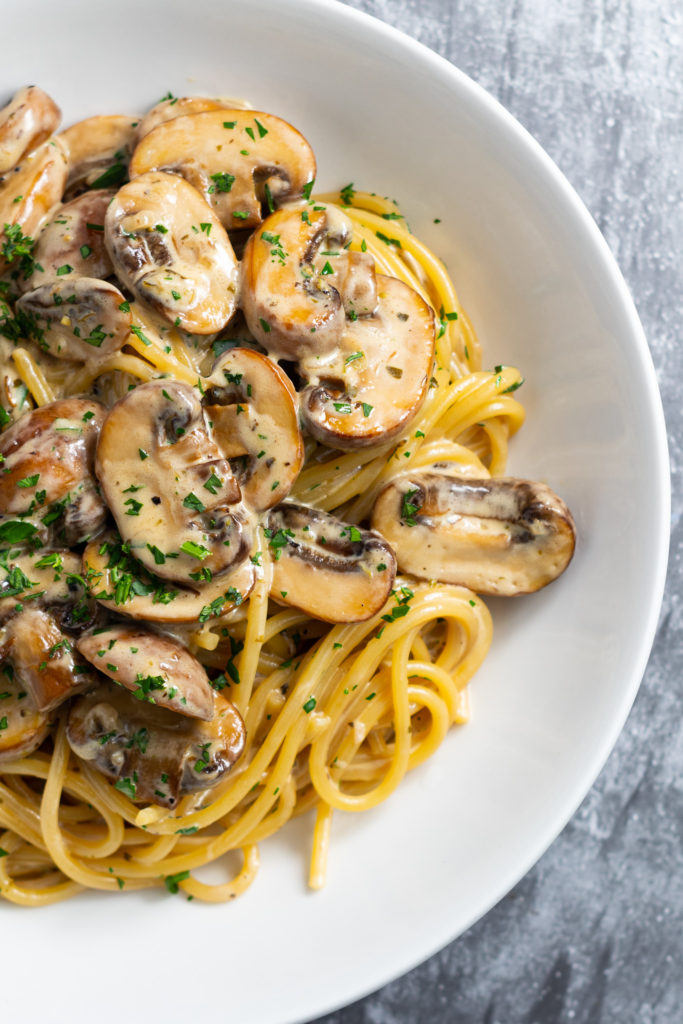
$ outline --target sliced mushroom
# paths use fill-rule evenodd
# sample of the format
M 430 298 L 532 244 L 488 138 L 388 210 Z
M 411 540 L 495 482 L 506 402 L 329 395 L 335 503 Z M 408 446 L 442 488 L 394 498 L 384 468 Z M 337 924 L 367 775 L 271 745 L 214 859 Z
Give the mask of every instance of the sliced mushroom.
M 19 548 L 3 553 L 0 569 L 0 624 L 26 608 L 43 608 L 48 609 L 62 631 L 73 635 L 91 626 L 96 614 L 96 604 L 86 593 L 81 574 L 82 570 L 81 557 L 74 552 L 64 549 L 29 551 Z
M 344 369 L 342 378 L 322 371 L 317 381 L 310 375 L 311 382 L 301 395 L 301 413 L 303 422 L 314 438 L 330 447 L 344 450 L 370 446 L 391 441 L 402 431 L 419 410 L 426 396 L 434 354 L 435 336 L 433 311 L 412 288 L 395 278 L 377 275 L 379 306 L 375 315 L 348 323 L 343 341 Z
M 89 362 L 94 359 L 103 359 L 119 350 L 125 343 L 130 333 L 131 317 L 130 307 L 120 290 L 108 282 L 88 277 L 64 277 L 45 284 L 24 294 L 17 302 L 17 307 L 30 315 L 40 334 L 40 345 L 52 355 L 65 360 Z
M 61 201 L 66 180 L 67 165 L 65 152 L 54 138 L 27 154 L 20 164 L 0 177 L 0 224 L 4 225 L 0 261 L 0 271 L 10 269 L 25 279 L 33 269 L 32 261 L 26 261 L 27 247 L 35 239 L 53 207 Z
M 0 765 L 28 755 L 38 748 L 49 732 L 51 720 L 49 713 L 39 711 L 32 702 L 22 683 L 14 675 L 12 666 L 6 661 L 0 669 Z
M 117 788 L 135 802 L 156 804 L 169 808 L 175 807 L 181 796 L 214 786 L 242 754 L 245 741 L 244 722 L 234 706 L 217 693 L 215 715 L 209 723 L 184 716 L 136 699 L 124 689 L 108 683 L 75 701 L 67 722 L 67 738 L 75 754 L 115 782 Z
M 231 98 L 210 98 L 193 96 L 189 97 L 174 97 L 169 95 L 154 106 L 140 121 L 136 129 L 135 140 L 136 144 L 158 125 L 182 116 L 210 111 L 240 108 L 247 106 Z
M 12 665 L 14 676 L 28 693 L 33 706 L 42 712 L 49 712 L 74 695 L 97 683 L 97 674 L 74 655 L 74 644 L 60 628 L 55 618 L 46 610 L 39 608 L 26 608 L 11 619 L 3 630 L 4 637 L 3 644 L 7 661 Z
M 288 378 L 277 365 L 257 352 L 242 348 L 227 351 L 218 359 L 206 383 L 206 392 L 203 401 L 216 443 L 226 457 L 244 459 L 245 465 L 239 479 L 244 498 L 250 507 L 258 511 L 272 507 L 287 496 L 303 464 L 304 452 L 298 421 L 295 392 Z
M 186 584 L 170 584 L 149 572 L 128 552 L 123 550 L 120 538 L 111 532 L 86 546 L 83 557 L 83 570 L 89 581 L 92 594 L 102 606 L 135 619 L 169 624 L 210 621 L 223 615 L 243 603 L 251 592 L 255 581 L 255 567 L 249 559 L 242 561 L 227 577 L 219 576 L 209 582 L 188 580 Z
M 232 569 L 247 557 L 251 544 L 251 531 L 247 512 L 241 503 L 240 489 L 227 462 L 208 432 L 198 391 L 187 384 L 162 378 L 136 387 L 113 407 L 102 426 L 96 461 L 96 473 L 123 540 L 129 544 L 131 553 L 150 571 L 163 578 L 181 582 L 202 581 Z
M 381 608 L 389 595 L 396 574 L 396 561 L 391 547 L 379 534 L 350 525 L 329 514 L 302 505 L 286 502 L 271 510 L 267 517 L 267 534 L 274 557 L 273 579 L 270 594 L 275 601 L 299 608 L 316 618 L 333 623 L 362 621 L 371 617 Z
M 119 187 L 128 177 L 127 167 L 138 118 L 121 115 L 106 115 L 92 117 L 76 123 L 60 133 L 58 137 L 67 150 L 69 169 L 67 187 L 69 198 L 86 188 L 104 188 Z
M 98 434 L 106 412 L 99 403 L 90 400 L 70 398 L 52 402 L 24 415 L 0 436 L 0 454 L 3 459 L 0 477 L 0 513 L 7 515 L 26 515 L 36 507 L 41 509 L 62 501 L 91 475 Z
M 204 667 L 177 640 L 128 625 L 115 625 L 83 637 L 77 643 L 79 652 L 99 671 L 132 692 L 136 698 L 194 718 L 210 721 L 213 717 L 215 692 L 211 687 Z
M 37 266 L 30 278 L 31 289 L 65 276 L 65 286 L 76 276 L 103 279 L 113 275 L 113 269 L 104 244 L 104 219 L 107 208 L 115 193 L 110 189 L 87 192 L 58 208 L 42 231 L 34 248 L 33 253 Z
M 176 174 L 150 173 L 136 178 L 121 189 L 109 207 L 105 220 L 105 241 L 118 276 L 137 297 L 149 304 L 170 323 L 192 333 L 210 334 L 223 329 L 235 311 L 238 273 L 235 255 L 226 232 L 213 212 L 196 190 Z
M 268 208 L 299 197 L 315 177 L 315 157 L 305 138 L 288 123 L 268 113 L 239 109 L 219 109 L 175 118 L 158 125 L 141 140 L 134 151 L 130 166 L 131 176 L 151 171 L 165 170 L 180 174 L 202 194 L 226 228 L 250 228 L 262 222 L 262 205 Z
M 575 527 L 570 511 L 562 500 L 543 484 L 514 478 L 476 480 L 420 470 L 402 475 L 381 490 L 374 507 L 372 524 L 394 547 L 400 568 L 418 577 L 463 585 L 479 593 L 506 596 L 533 592 L 553 581 L 567 568 L 575 548 Z
M 107 509 L 101 497 L 97 483 L 92 477 L 86 477 L 59 505 L 60 516 L 52 528 L 52 536 L 55 541 L 71 547 L 88 541 L 100 534 L 108 517 Z M 57 510 L 53 508 L 53 514 Z
M 39 87 L 31 86 L 20 89 L 0 112 L 0 174 L 9 171 L 21 161 L 22 157 L 48 138 L 57 128 L 61 119 L 61 111 L 51 98 Z
M 252 233 L 246 246 L 242 263 L 242 307 L 251 333 L 274 357 L 302 361 L 308 357 L 314 374 L 331 369 L 342 375 L 344 368 L 342 346 L 348 322 L 375 313 L 378 301 L 374 261 L 370 254 L 350 251 L 344 247 L 351 242 L 352 226 L 348 217 L 335 207 L 281 209 L 268 217 L 260 228 Z

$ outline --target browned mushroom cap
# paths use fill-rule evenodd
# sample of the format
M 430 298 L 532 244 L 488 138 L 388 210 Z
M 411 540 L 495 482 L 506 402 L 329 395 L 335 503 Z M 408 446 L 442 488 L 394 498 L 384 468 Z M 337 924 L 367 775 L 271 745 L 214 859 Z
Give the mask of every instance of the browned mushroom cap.
M 249 559 L 243 561 L 225 577 L 221 575 L 209 582 L 190 580 L 185 584 L 170 584 L 147 570 L 123 548 L 118 536 L 110 532 L 86 546 L 83 557 L 83 571 L 89 580 L 92 594 L 105 607 L 135 619 L 170 624 L 174 623 L 205 622 L 225 614 L 244 602 L 251 591 L 255 581 L 255 567 Z
M 113 269 L 104 244 L 104 219 L 107 208 L 114 194 L 112 190 L 97 190 L 84 193 L 58 209 L 43 229 L 34 248 L 33 253 L 37 266 L 30 278 L 30 288 L 34 289 L 59 277 L 68 277 L 65 283 L 77 276 L 103 279 L 113 275 Z
M 329 514 L 301 505 L 286 502 L 268 512 L 266 533 L 275 560 L 270 595 L 277 602 L 297 607 L 316 618 L 335 623 L 362 621 L 371 617 L 382 607 L 390 592 L 396 574 L 396 560 L 388 543 L 378 534 L 346 523 Z
M 352 227 L 349 218 L 333 206 L 280 209 L 266 219 L 261 227 L 252 234 L 245 249 L 242 264 L 242 306 L 250 331 L 274 357 L 298 360 L 311 356 L 314 372 L 343 372 L 343 344 L 347 316 L 352 320 L 375 313 L 378 302 L 374 261 L 369 254 L 350 251 L 344 248 L 351 241 Z
M 212 427 L 213 435 L 222 453 L 228 458 L 243 457 L 245 461 L 244 471 L 239 478 L 244 499 L 250 507 L 258 511 L 271 507 L 287 496 L 303 464 L 304 452 L 298 421 L 295 392 L 284 372 L 266 357 L 252 350 L 236 348 L 226 352 L 219 358 L 206 382 L 206 393 L 202 402 Z
M 66 149 L 69 167 L 67 188 L 69 197 L 86 188 L 108 188 L 120 185 L 127 177 L 127 167 L 138 118 L 122 115 L 103 115 L 92 117 L 76 123 L 63 131 L 58 137 Z
M 131 313 L 122 293 L 112 284 L 96 278 L 63 276 L 26 293 L 17 301 L 17 307 L 30 315 L 40 334 L 41 346 L 52 355 L 65 360 L 89 362 L 94 359 L 100 360 L 118 351 L 125 343 L 130 333 Z
M 228 110 L 244 106 L 240 102 L 227 98 L 223 99 L 192 96 L 188 97 L 174 97 L 169 95 L 154 106 L 140 121 L 136 129 L 135 138 L 136 144 L 152 130 L 161 124 L 181 116 L 217 110 Z
M 140 702 L 124 689 L 108 683 L 76 701 L 71 709 L 67 726 L 67 738 L 75 754 L 116 783 L 116 788 L 136 802 L 156 804 L 173 809 L 182 795 L 214 786 L 242 754 L 245 741 L 244 724 L 235 706 L 217 694 L 215 715 L 211 722 L 204 722 L 177 714 L 144 701 Z
M 318 381 L 312 381 L 302 394 L 301 407 L 302 420 L 312 435 L 319 441 L 333 448 L 352 449 L 388 442 L 398 435 L 419 410 L 426 395 L 434 354 L 435 337 L 433 311 L 412 288 L 395 278 L 377 275 L 379 306 L 375 315 L 348 323 L 343 342 L 344 368 L 342 378 L 321 370 Z
M 129 544 L 131 552 L 150 571 L 161 577 L 186 583 L 205 580 L 234 568 L 247 557 L 251 543 L 251 532 L 247 514 L 241 503 L 240 488 L 215 442 L 209 436 L 198 391 L 184 383 L 161 379 L 138 386 L 115 405 L 104 422 L 97 451 L 96 473 L 123 540 Z
M 42 712 L 51 711 L 67 699 L 93 685 L 97 682 L 97 674 L 75 656 L 72 641 L 59 627 L 57 621 L 49 612 L 39 608 L 26 608 L 8 621 L 3 631 L 6 660 L 12 665 L 14 676 L 28 693 L 33 706 Z
M 42 144 L 26 156 L 18 166 L 0 177 L 0 224 L 4 225 L 4 233 L 0 237 L 2 244 L 2 255 L 0 259 L 0 272 L 8 269 L 15 270 L 25 278 L 28 274 L 22 265 L 21 257 L 26 251 L 25 245 L 20 245 L 20 236 L 29 236 L 29 240 L 35 239 L 53 207 L 61 201 L 66 180 L 66 157 L 63 149 L 54 139 Z
M 25 608 L 44 608 L 48 610 L 60 629 L 70 635 L 74 635 L 91 626 L 96 614 L 96 603 L 88 597 L 82 577 L 81 557 L 74 552 L 64 549 L 49 549 L 41 548 L 37 551 L 29 551 L 18 548 L 11 548 L 3 554 L 0 566 L 0 623 L 21 612 Z
M 65 498 L 68 493 L 75 490 L 91 475 L 97 436 L 105 415 L 105 409 L 96 401 L 77 399 L 63 399 L 43 406 L 24 415 L 0 436 L 0 454 L 3 458 L 3 471 L 0 475 L 0 513 L 8 515 L 25 515 L 34 506 L 46 507 Z
M 57 128 L 61 119 L 61 111 L 51 98 L 39 87 L 29 86 L 19 90 L 5 107 L 0 110 L 0 173 L 4 173 L 17 165 L 23 156 L 48 138 Z
M 131 177 L 155 170 L 167 170 L 182 175 L 203 195 L 226 228 L 255 226 L 262 221 L 261 205 L 279 204 L 301 196 L 305 188 L 315 178 L 315 157 L 305 138 L 288 123 L 268 113 L 239 109 L 222 109 L 175 118 L 159 125 L 143 138 L 135 149 L 130 165 Z
M 22 682 L 7 672 L 3 672 L 0 688 L 0 764 L 2 764 L 30 754 L 39 747 L 49 732 L 51 721 L 49 713 L 39 711 L 32 702 Z M 8 663 L 4 668 L 10 668 Z
M 571 514 L 563 501 L 543 484 L 514 478 L 477 480 L 450 476 L 426 470 L 404 474 L 392 482 L 378 495 L 371 523 L 394 547 L 400 568 L 418 577 L 463 585 L 479 593 L 506 596 L 533 592 L 550 583 L 566 569 L 575 548 L 575 528 Z
M 214 694 L 204 667 L 177 640 L 129 625 L 116 625 L 82 637 L 77 643 L 79 652 L 102 673 L 132 692 L 137 699 L 161 706 L 187 716 L 208 721 L 214 716 Z
M 149 304 L 169 322 L 191 333 L 210 334 L 223 328 L 235 312 L 238 270 L 236 258 L 227 234 L 217 218 L 198 192 L 177 175 L 158 173 L 143 174 L 120 189 L 108 210 L 105 220 L 105 238 L 107 247 L 118 276 L 139 299 Z

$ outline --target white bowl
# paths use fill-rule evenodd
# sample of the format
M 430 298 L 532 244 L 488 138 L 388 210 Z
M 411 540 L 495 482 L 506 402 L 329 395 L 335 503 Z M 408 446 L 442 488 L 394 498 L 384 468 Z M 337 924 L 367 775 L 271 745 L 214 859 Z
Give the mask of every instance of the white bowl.
M 93 894 L 31 914 L 2 904 L 3 1020 L 55 1020 L 57 1008 L 74 1024 L 118 1022 L 122 1013 L 172 1024 L 212 1012 L 243 1024 L 299 1021 L 353 1000 L 433 953 L 482 915 L 528 870 L 566 822 L 591 784 L 619 733 L 637 689 L 652 641 L 664 582 L 668 532 L 668 469 L 663 417 L 648 349 L 627 289 L 599 232 L 573 191 L 541 149 L 497 103 L 444 60 L 380 23 L 327 0 L 191 0 L 120 0 L 113 6 L 74 0 L 0 0 L 9 39 L 0 69 L 3 96 L 28 81 L 40 83 L 63 107 L 66 122 L 99 112 L 140 112 L 167 92 L 239 95 L 290 120 L 306 134 L 319 158 L 319 184 L 329 188 L 350 182 L 398 198 L 414 230 L 444 257 L 484 343 L 487 365 L 508 362 L 523 368 L 528 422 L 512 446 L 512 471 L 547 481 L 566 498 L 577 519 L 580 545 L 567 576 L 538 596 L 496 603 L 493 652 L 472 686 L 473 721 L 452 734 L 434 759 L 413 774 L 386 805 L 364 816 L 336 816 L 327 890 L 313 895 L 305 887 L 311 821 L 297 823 L 263 845 L 261 877 L 244 898 L 228 906 L 205 906 L 160 894 L 108 898 Z

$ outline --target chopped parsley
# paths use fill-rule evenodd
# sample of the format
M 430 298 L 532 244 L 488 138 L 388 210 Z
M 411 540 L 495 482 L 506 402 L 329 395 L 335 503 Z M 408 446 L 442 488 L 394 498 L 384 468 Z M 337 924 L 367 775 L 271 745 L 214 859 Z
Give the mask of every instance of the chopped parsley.
M 235 181 L 235 176 L 226 172 L 219 172 L 210 176 L 210 180 L 214 182 L 213 191 L 217 191 L 223 193 L 228 193 L 230 192 Z
M 413 500 L 419 492 L 419 488 L 414 488 L 404 493 L 402 498 L 401 513 L 400 517 L 402 522 L 409 527 L 414 527 L 417 523 L 415 516 L 421 508 L 421 504 L 416 504 Z

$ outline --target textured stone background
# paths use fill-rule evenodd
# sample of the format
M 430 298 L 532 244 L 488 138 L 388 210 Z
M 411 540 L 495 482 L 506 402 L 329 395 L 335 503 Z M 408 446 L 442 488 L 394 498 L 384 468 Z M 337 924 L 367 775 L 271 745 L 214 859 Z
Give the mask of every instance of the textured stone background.
M 536 867 L 491 913 L 439 955 L 367 999 L 324 1018 L 325 1024 L 613 1024 L 682 1024 L 683 1016 L 683 573 L 681 554 L 683 495 L 680 474 L 683 427 L 681 325 L 683 302 L 683 0 L 345 0 L 351 5 L 387 21 L 444 55 L 497 97 L 538 139 L 577 189 L 608 241 L 632 291 L 652 349 L 667 416 L 673 475 L 672 551 L 668 585 L 653 655 L 630 719 L 608 763 L 575 817 Z

